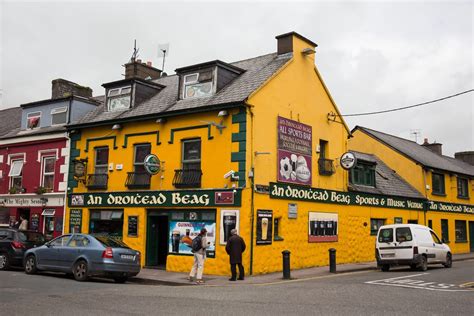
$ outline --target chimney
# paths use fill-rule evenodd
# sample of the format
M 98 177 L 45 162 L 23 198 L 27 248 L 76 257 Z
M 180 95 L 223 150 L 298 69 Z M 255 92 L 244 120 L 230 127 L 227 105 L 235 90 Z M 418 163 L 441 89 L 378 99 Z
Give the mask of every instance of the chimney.
M 466 151 L 464 152 L 458 152 L 454 155 L 456 159 L 460 160 L 467 163 L 471 165 L 474 165 L 474 151 Z
M 430 144 L 428 141 L 428 138 L 426 138 L 425 137 L 424 142 L 421 146 L 422 146 L 439 155 L 442 155 L 442 144 L 440 143 L 436 143 L 436 140 L 435 142 Z
M 318 45 L 310 40 L 295 32 L 291 32 L 282 34 L 275 37 L 277 40 L 277 54 L 279 55 L 289 53 L 294 51 L 297 47 L 295 47 L 295 38 L 299 39 L 299 40 L 304 42 L 305 46 L 304 49 L 308 49 L 314 52 L 314 50 Z M 303 46 L 300 43 L 298 46 Z M 303 50 L 303 47 L 300 49 Z
M 161 70 L 153 67 L 151 62 L 143 63 L 141 59 L 137 59 L 136 61 L 132 60 L 128 63 L 124 65 L 125 69 L 125 79 L 134 78 L 144 79 L 151 78 L 152 80 L 160 78 Z
M 63 79 L 59 78 L 52 81 L 52 99 L 64 98 L 72 95 L 79 96 L 87 98 L 91 98 L 93 90 L 91 88 L 80 85 L 70 81 Z

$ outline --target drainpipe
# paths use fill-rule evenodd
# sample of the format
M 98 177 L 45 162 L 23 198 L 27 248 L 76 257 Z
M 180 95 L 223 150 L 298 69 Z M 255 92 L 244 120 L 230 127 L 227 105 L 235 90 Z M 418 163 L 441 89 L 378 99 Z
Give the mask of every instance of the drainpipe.
M 250 246 L 250 261 L 249 274 L 252 275 L 253 273 L 253 263 L 254 241 L 254 223 L 255 219 L 254 212 L 255 214 L 254 199 L 254 181 L 255 177 L 254 158 L 253 146 L 254 128 L 254 115 L 250 106 L 248 108 L 250 113 L 251 125 L 250 127 L 251 131 L 250 147 L 251 159 L 251 170 L 253 174 L 251 181 L 251 231 L 250 235 L 251 239 Z
M 64 197 L 63 216 L 63 220 L 62 233 L 63 235 L 65 231 L 66 219 L 66 214 L 67 200 L 69 179 L 70 157 L 71 159 L 70 153 L 71 149 L 70 151 L 71 141 L 69 135 L 69 133 L 66 129 L 66 148 L 68 148 L 68 158 L 67 160 L 65 159 L 66 168 L 67 172 L 63 177 L 63 182 L 65 179 L 66 183 L 66 187 Z M 68 115 L 67 125 L 71 123 L 71 118 L 72 106 L 73 96 L 71 96 L 69 100 Z
M 428 200 L 428 194 L 426 176 L 426 170 L 423 166 L 422 168 L 423 176 L 424 188 L 426 201 L 423 203 L 424 207 L 423 206 L 424 218 L 424 224 L 426 227 L 426 215 L 428 208 L 429 203 Z

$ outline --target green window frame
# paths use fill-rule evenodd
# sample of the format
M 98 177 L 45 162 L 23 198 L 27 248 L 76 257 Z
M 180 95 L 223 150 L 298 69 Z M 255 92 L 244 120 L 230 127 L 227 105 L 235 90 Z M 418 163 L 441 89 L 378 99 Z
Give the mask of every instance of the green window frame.
M 358 161 L 355 167 L 351 169 L 351 171 L 349 175 L 349 179 L 350 183 L 358 185 L 362 185 L 374 187 L 376 186 L 375 179 L 375 164 L 371 163 L 364 162 Z
M 440 173 L 432 172 L 432 193 L 435 194 L 441 195 L 445 195 L 445 183 L 444 174 Z
M 370 234 L 374 236 L 376 236 L 379 229 L 379 228 L 385 224 L 385 219 L 371 218 L 370 221 Z
M 457 186 L 458 198 L 469 198 L 469 194 L 468 185 L 469 181 L 467 180 L 469 179 L 457 177 Z
M 455 220 L 455 241 L 458 242 L 467 242 L 467 230 L 466 221 L 464 220 Z

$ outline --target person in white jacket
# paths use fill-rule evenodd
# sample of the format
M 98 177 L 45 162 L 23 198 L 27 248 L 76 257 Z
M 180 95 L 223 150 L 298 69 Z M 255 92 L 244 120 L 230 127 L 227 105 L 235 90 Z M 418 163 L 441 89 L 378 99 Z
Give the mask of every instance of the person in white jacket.
M 27 220 L 22 216 L 20 216 L 20 224 L 18 229 L 21 230 L 27 230 L 28 228 L 28 220 Z
M 204 228 L 202 228 L 199 235 L 195 237 L 201 239 L 201 247 L 198 249 L 193 249 L 194 257 L 194 262 L 188 280 L 193 281 L 195 277 L 197 284 L 203 284 L 204 282 L 202 278 L 204 268 L 204 264 L 206 257 L 206 248 L 210 247 L 210 242 L 208 242 L 206 236 L 208 231 Z

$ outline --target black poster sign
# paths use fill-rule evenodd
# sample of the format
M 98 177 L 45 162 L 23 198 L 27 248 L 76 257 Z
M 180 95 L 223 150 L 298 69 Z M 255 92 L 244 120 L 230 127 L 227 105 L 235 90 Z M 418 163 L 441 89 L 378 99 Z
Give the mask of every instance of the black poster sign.
M 31 217 L 30 229 L 36 231 L 38 231 L 39 227 L 39 215 L 37 214 L 33 214 Z
M 81 233 L 82 223 L 82 209 L 71 209 L 70 212 L 70 219 L 69 217 L 70 223 L 70 233 Z
M 138 236 L 138 216 L 128 216 L 128 236 L 130 236 L 134 237 Z
M 257 217 L 256 244 L 259 245 L 271 244 L 273 239 L 272 231 L 273 221 L 273 215 L 271 210 L 257 210 Z

